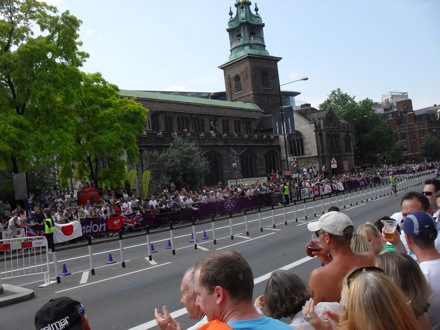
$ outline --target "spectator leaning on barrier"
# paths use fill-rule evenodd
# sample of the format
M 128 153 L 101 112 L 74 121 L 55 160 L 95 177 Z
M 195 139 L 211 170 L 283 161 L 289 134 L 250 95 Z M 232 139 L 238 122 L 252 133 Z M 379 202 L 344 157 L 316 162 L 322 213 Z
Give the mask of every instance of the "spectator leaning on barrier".
M 68 297 L 57 297 L 59 298 L 52 299 L 37 311 L 34 320 L 36 330 L 68 329 L 71 330 L 90 330 L 91 328 L 83 305 L 79 302 Z

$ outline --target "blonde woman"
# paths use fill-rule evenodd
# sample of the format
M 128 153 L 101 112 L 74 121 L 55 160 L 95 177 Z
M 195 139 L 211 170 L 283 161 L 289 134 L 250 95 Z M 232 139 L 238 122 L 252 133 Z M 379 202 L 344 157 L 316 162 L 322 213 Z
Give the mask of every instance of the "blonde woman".
M 416 261 L 408 255 L 396 253 L 386 253 L 381 255 L 377 258 L 377 262 L 380 268 L 382 268 L 385 274 L 389 276 L 393 281 L 404 293 L 417 319 L 420 329 L 427 330 L 431 329 L 431 324 L 427 312 L 429 305 L 429 299 L 432 293 L 432 291 L 425 277 Z
M 368 253 L 374 254 L 373 251 L 372 247 L 368 241 L 365 237 L 358 234 L 353 234 L 350 244 L 350 247 L 353 252 L 357 254 L 361 254 Z
M 377 227 L 373 223 L 367 222 L 358 227 L 357 234 L 362 236 L 366 238 L 371 246 L 374 254 L 377 256 L 383 252 L 395 252 L 395 248 L 391 245 L 387 245 L 381 233 Z
M 389 276 L 385 275 L 381 269 L 376 267 L 363 267 L 358 268 L 351 272 L 345 277 L 341 294 L 340 309 L 339 316 L 332 313 L 324 314 L 322 319 L 314 312 L 312 299 L 307 302 L 303 309 L 303 315 L 315 329 L 321 330 L 323 329 L 327 330 L 336 328 L 332 320 L 337 321 L 337 330 L 387 330 L 391 329 L 408 330 L 420 329 L 415 316 L 410 306 L 406 297 Z

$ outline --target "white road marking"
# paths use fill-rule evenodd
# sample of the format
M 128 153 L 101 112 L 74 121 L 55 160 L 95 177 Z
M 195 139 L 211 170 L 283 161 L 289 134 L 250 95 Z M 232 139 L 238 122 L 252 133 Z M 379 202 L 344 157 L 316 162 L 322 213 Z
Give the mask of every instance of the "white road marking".
M 152 265 L 158 265 L 156 264 L 158 263 L 153 260 L 149 260 L 149 257 L 145 257 L 146 260 Z
M 254 238 L 252 238 L 247 241 L 240 242 L 226 246 L 216 249 L 216 250 L 220 250 L 229 248 L 233 246 L 239 245 L 240 244 L 244 244 L 242 243 L 246 242 L 262 238 L 263 237 L 269 236 L 274 234 L 276 233 L 271 233 L 264 235 Z
M 108 278 L 100 280 L 90 283 L 69 288 L 62 290 L 57 291 L 54 293 L 60 293 L 77 289 L 82 288 L 86 286 L 92 285 L 104 282 L 118 278 L 145 271 L 170 264 L 172 263 L 170 262 L 166 262 L 166 263 L 155 266 L 148 268 L 146 268 L 131 272 L 123 274 Z
M 249 240 L 250 239 L 252 238 L 248 236 L 238 235 L 234 235 L 234 237 L 237 237 Z
M 266 227 L 263 229 L 267 230 L 280 231 L 281 229 L 270 227 Z
M 79 284 L 83 284 L 87 283 L 89 275 L 89 271 L 85 271 L 85 273 L 84 271 L 81 277 L 81 279 L 79 283 Z

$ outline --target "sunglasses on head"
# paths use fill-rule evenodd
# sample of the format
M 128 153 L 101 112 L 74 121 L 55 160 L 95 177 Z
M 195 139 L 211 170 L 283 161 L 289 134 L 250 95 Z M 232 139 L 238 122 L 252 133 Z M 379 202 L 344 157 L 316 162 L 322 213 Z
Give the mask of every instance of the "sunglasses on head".
M 380 273 L 384 273 L 382 269 L 378 267 L 371 266 L 369 267 L 362 267 L 354 269 L 347 277 L 347 286 L 349 290 L 351 282 L 358 274 L 365 272 L 369 273 L 371 272 Z
M 427 191 L 423 191 L 422 194 L 426 196 L 430 196 L 433 195 L 433 192 Z

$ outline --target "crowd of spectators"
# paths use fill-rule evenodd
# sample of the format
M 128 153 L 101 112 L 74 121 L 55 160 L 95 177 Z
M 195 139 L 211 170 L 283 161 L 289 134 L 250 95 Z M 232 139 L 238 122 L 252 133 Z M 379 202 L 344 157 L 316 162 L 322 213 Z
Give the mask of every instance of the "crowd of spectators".
M 319 172 L 312 168 L 304 170 L 300 173 L 287 176 L 281 171 L 273 171 L 267 175 L 266 181 L 253 184 L 243 184 L 227 186 L 220 182 L 215 186 L 193 190 L 185 188 L 177 189 L 172 185 L 162 190 L 156 190 L 153 195 L 145 199 L 130 193 L 129 189 L 120 191 L 102 190 L 100 202 L 96 203 L 93 199 L 87 201 L 85 205 L 79 205 L 78 200 L 73 196 L 60 193 L 55 189 L 48 193 L 39 195 L 30 194 L 26 207 L 19 204 L 15 207 L 11 207 L 11 203 L 6 200 L 0 200 L 0 217 L 1 223 L 0 230 L 30 226 L 43 223 L 44 217 L 42 210 L 49 208 L 55 223 L 62 223 L 89 218 L 106 218 L 115 214 L 131 214 L 135 212 L 147 213 L 151 216 L 163 213 L 176 212 L 188 208 L 197 208 L 198 204 L 220 201 L 235 198 L 254 196 L 260 194 L 276 193 L 283 194 L 283 186 L 288 186 L 289 200 L 301 199 L 301 188 L 313 188 L 317 185 L 328 184 L 366 179 L 382 181 L 389 173 L 400 171 L 411 172 L 425 167 L 434 168 L 437 164 L 421 164 L 395 167 L 389 167 L 373 168 L 366 170 L 361 169 L 341 174 L 331 175 L 325 171 Z

